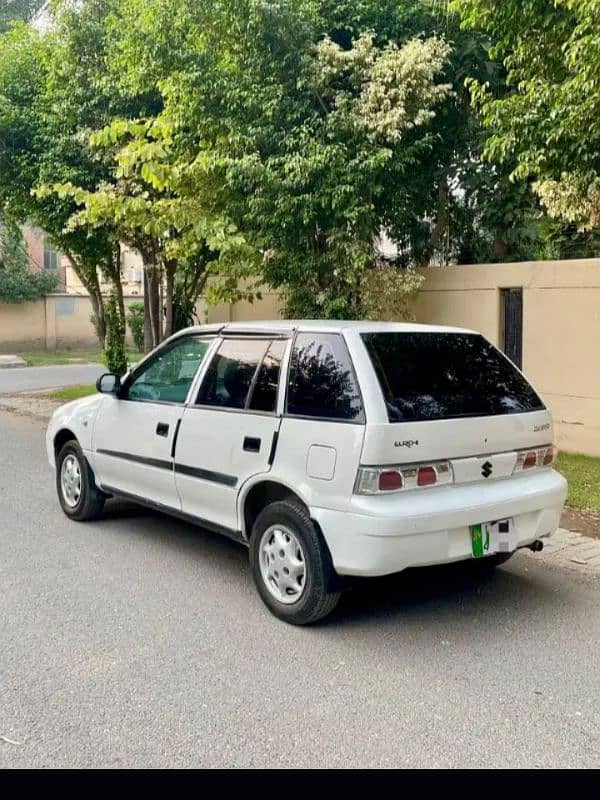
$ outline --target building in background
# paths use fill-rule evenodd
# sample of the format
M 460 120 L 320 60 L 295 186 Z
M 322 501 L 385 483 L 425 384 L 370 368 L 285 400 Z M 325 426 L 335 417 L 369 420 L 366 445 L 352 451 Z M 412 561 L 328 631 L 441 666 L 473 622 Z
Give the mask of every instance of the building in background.
M 23 227 L 23 236 L 31 271 L 38 272 L 45 270 L 50 270 L 56 272 L 58 278 L 56 292 L 83 296 L 87 295 L 87 291 L 76 274 L 67 257 L 53 246 L 48 238 L 41 229 L 28 225 Z M 136 252 L 123 246 L 121 253 L 121 277 L 124 295 L 132 297 L 143 297 L 143 270 L 141 256 Z M 110 284 L 104 280 L 101 269 L 99 271 L 102 292 L 108 294 L 110 291 Z
M 31 271 L 36 273 L 46 270 L 56 272 L 58 281 L 56 291 L 63 293 L 66 289 L 66 272 L 63 255 L 53 246 L 43 231 L 38 228 L 30 226 L 23 226 L 23 237 Z
M 121 281 L 123 288 L 124 297 L 143 297 L 143 266 L 141 256 L 134 250 L 121 246 Z M 64 291 L 69 294 L 86 295 L 87 291 L 66 258 L 62 257 L 62 264 L 65 274 L 65 286 Z M 111 284 L 106 281 L 100 268 L 99 273 L 101 291 L 105 294 L 110 294 Z

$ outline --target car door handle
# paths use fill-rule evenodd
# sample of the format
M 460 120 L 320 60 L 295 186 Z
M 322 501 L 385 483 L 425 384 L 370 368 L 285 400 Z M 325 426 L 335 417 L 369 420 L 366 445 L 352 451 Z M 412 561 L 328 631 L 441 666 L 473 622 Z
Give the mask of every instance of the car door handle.
M 245 437 L 243 443 L 243 451 L 253 452 L 257 453 L 260 452 L 261 442 L 261 438 L 249 437 Z
M 156 429 L 156 433 L 158 436 L 167 437 L 169 432 L 169 425 L 166 423 L 159 422 L 157 425 Z

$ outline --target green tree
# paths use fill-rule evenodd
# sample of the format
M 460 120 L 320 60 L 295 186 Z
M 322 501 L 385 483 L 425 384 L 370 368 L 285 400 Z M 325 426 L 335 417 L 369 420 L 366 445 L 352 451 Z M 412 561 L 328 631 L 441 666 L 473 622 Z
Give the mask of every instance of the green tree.
M 583 229 L 597 229 L 600 225 L 600 136 L 597 123 L 600 113 L 600 90 L 597 83 L 600 70 L 600 4 L 595 0 L 505 0 L 501 4 L 490 0 L 454 0 L 452 5 L 461 14 L 464 27 L 482 30 L 489 36 L 492 56 L 502 61 L 507 71 L 507 88 L 500 92 L 485 82 L 474 80 L 469 83 L 474 101 L 490 134 L 485 146 L 485 153 L 492 162 L 512 164 L 512 179 L 532 181 L 534 190 L 551 216 L 564 223 L 573 223 Z
M 450 90 L 438 77 L 448 53 L 448 46 L 436 36 L 391 44 L 364 29 L 343 46 L 328 35 L 328 23 L 319 13 L 319 3 L 298 0 L 277 6 L 251 0 L 231 0 L 227 3 L 151 0 L 126 0 L 120 27 L 127 32 L 121 44 L 121 80 L 141 91 L 151 91 L 151 84 L 160 86 L 164 107 L 158 117 L 161 125 L 177 131 L 176 152 L 202 168 L 190 175 L 191 191 L 205 197 L 207 176 L 222 188 L 227 219 L 263 254 L 261 277 L 287 295 L 289 314 L 351 316 L 364 313 L 362 297 L 366 272 L 378 263 L 375 242 L 389 215 L 390 197 L 406 196 L 407 174 L 431 148 L 430 123 L 436 109 Z
M 127 311 L 127 322 L 133 338 L 134 344 L 138 352 L 143 352 L 144 346 L 144 302 L 134 302 L 129 304 Z
M 36 224 L 48 234 L 51 240 L 65 255 L 89 293 L 101 343 L 106 333 L 103 302 L 98 273 L 99 266 L 110 280 L 119 281 L 118 244 L 110 227 L 70 229 L 68 222 L 76 207 L 71 198 L 64 199 L 35 191 L 49 181 L 78 179 L 86 185 L 94 185 L 102 176 L 100 166 L 92 159 L 79 133 L 90 123 L 83 112 L 74 78 L 67 80 L 70 49 L 62 31 L 39 32 L 22 22 L 0 37 L 0 201 L 12 219 Z

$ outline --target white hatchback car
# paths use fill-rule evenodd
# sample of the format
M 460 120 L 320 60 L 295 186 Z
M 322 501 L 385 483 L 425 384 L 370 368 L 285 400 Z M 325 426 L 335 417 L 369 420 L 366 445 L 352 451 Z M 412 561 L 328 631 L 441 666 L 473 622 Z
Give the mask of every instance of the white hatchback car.
M 475 559 L 488 567 L 505 562 L 517 548 L 541 549 L 541 540 L 556 530 L 567 492 L 566 481 L 552 469 L 556 457 L 549 411 L 520 371 L 486 339 L 473 331 L 407 324 L 359 322 L 281 321 L 202 326 L 181 331 L 164 343 L 121 379 L 107 373 L 97 381 L 100 394 L 64 405 L 53 416 L 46 435 L 49 460 L 56 468 L 58 497 L 65 513 L 75 521 L 97 518 L 108 495 L 122 496 L 235 538 L 248 546 L 254 579 L 262 599 L 275 615 L 293 624 L 306 624 L 325 616 L 336 606 L 344 576 L 380 576 L 419 566 Z

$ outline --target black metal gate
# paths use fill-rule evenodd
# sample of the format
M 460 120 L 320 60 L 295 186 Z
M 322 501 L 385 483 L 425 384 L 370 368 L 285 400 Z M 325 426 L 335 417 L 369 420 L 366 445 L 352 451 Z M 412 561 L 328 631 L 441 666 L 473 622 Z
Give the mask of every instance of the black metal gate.
M 501 289 L 503 329 L 503 349 L 505 353 L 513 362 L 517 367 L 522 368 L 523 311 L 523 293 L 522 288 Z

